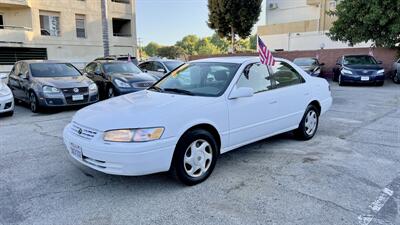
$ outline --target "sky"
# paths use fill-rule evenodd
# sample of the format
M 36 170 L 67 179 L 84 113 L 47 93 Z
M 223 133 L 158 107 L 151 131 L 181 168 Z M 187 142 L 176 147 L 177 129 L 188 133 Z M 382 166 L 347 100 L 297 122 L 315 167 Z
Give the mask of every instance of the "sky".
M 164 45 L 172 45 L 185 36 L 190 34 L 194 34 L 203 37 L 210 36 L 215 32 L 207 26 L 208 15 L 207 0 L 136 0 L 136 11 L 137 35 L 140 39 L 142 43 L 142 46 L 147 44 L 152 41 Z M 258 24 L 262 24 L 265 20 L 262 12 Z M 253 33 L 255 33 L 257 29 L 253 28 Z M 264 4 L 261 9 L 265 9 Z

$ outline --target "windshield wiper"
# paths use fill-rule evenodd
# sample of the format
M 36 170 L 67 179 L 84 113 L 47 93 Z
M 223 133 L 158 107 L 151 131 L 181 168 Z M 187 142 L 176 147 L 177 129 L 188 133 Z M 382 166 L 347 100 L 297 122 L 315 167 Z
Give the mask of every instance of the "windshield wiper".
M 191 92 L 186 90 L 174 88 L 165 88 L 164 91 L 174 92 L 177 93 L 189 95 L 193 95 L 195 94 Z
M 148 88 L 148 90 L 154 90 L 158 92 L 162 92 L 165 91 L 161 88 L 156 86 L 151 86 L 153 87 Z

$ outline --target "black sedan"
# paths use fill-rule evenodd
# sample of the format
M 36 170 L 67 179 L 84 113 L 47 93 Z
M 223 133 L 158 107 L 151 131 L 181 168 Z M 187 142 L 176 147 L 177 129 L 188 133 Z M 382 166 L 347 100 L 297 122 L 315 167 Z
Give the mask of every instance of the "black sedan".
M 146 89 L 156 82 L 156 79 L 152 76 L 146 73 L 144 73 L 136 66 L 132 62 L 109 60 L 98 60 L 90 63 L 84 68 L 85 75 L 95 82 L 98 86 L 100 98 L 105 99 L 110 98 L 116 96 L 134 92 Z
M 98 101 L 98 90 L 95 83 L 81 74 L 79 70 L 75 68 L 72 64 L 63 62 L 46 60 L 26 60 L 16 62 L 9 76 L 8 85 L 12 91 L 15 99 L 29 103 L 32 112 L 36 112 L 45 107 L 56 107 L 72 105 L 82 105 L 92 103 Z
M 375 84 L 380 86 L 384 84 L 385 76 L 384 74 L 385 72 L 382 66 L 381 67 L 382 62 L 378 61 L 373 57 L 369 55 L 346 55 L 339 58 L 333 71 L 334 75 L 333 80 L 339 82 L 339 85 L 343 85 L 349 83 Z
M 305 71 L 312 76 L 317 76 L 317 77 L 321 75 L 322 66 L 326 65 L 325 64 L 318 61 L 318 59 L 309 57 L 311 58 L 295 58 L 293 62 L 300 67 Z

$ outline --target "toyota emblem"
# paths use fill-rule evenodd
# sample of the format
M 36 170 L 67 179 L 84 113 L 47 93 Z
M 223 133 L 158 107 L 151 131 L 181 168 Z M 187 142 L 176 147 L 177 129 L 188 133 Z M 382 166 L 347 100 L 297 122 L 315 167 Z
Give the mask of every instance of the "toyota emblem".
M 74 93 L 78 93 L 79 91 L 79 89 L 78 88 L 74 88 L 73 91 Z
M 82 129 L 79 129 L 78 132 L 78 134 L 82 134 Z

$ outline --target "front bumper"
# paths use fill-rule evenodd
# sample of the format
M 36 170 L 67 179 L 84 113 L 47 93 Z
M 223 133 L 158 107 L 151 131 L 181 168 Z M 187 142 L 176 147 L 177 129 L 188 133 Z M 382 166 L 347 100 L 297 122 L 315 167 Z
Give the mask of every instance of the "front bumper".
M 364 83 L 366 84 L 371 83 L 375 83 L 384 82 L 385 78 L 385 76 L 383 75 L 370 76 L 356 75 L 348 75 L 342 74 L 341 77 L 342 81 L 348 83 Z M 368 80 L 366 80 L 365 77 L 368 77 Z M 363 76 L 364 78 L 365 80 L 363 80 Z
M 83 100 L 80 100 L 74 101 L 71 96 L 66 96 L 62 94 L 47 95 L 41 94 L 40 95 L 38 99 L 39 103 L 40 106 L 45 107 L 56 107 L 69 106 L 82 105 L 91 104 L 97 102 L 99 99 L 98 94 L 99 93 L 96 92 L 92 93 L 86 93 L 82 94 L 83 96 Z
M 2 96 L 0 98 L 0 113 L 4 113 L 9 112 L 14 110 L 14 99 L 12 94 L 4 96 Z
M 161 172 L 168 171 L 170 167 L 175 147 L 177 141 L 173 138 L 163 139 L 155 141 L 140 143 L 112 143 L 103 141 L 103 132 L 93 130 L 74 123 L 70 123 L 65 128 L 63 133 L 64 143 L 72 159 L 82 165 L 104 173 L 116 175 L 137 176 L 151 174 Z M 85 131 L 90 130 L 96 133 L 91 140 L 78 135 L 73 130 L 78 126 Z M 75 156 L 72 152 L 72 148 L 77 148 L 78 145 L 82 153 L 82 158 Z

